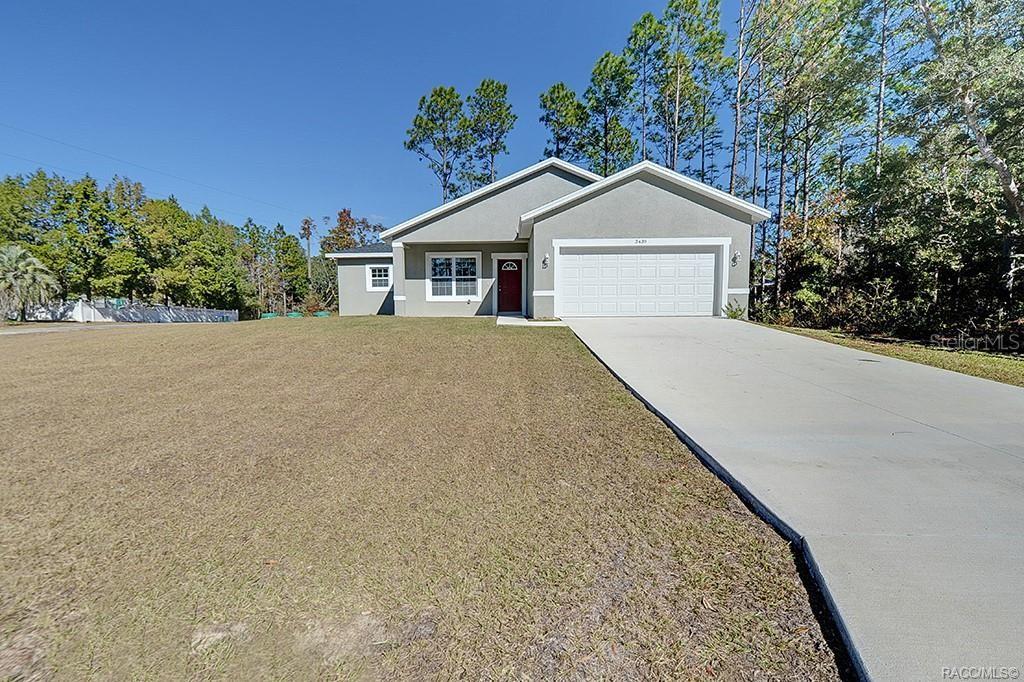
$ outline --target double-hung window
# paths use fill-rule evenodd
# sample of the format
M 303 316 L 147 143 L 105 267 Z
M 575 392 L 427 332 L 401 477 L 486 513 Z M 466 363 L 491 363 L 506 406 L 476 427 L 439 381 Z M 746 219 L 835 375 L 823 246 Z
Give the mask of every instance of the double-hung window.
M 480 300 L 480 254 L 475 252 L 466 253 L 428 253 L 426 266 L 430 277 L 427 283 L 427 300 L 457 299 Z
M 369 264 L 365 266 L 366 270 L 366 291 L 386 291 L 390 289 L 392 285 L 392 264 Z

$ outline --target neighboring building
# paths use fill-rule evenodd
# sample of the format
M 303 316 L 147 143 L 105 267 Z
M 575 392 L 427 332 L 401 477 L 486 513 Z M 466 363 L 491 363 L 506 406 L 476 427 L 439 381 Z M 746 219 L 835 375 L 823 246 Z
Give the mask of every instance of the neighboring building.
M 745 308 L 748 303 L 751 226 L 770 215 L 764 209 L 647 161 L 604 178 L 553 157 L 382 232 L 383 243 L 327 255 L 337 261 L 341 315 L 382 314 L 441 316 L 519 314 L 537 318 L 583 316 L 720 315 L 727 301 Z

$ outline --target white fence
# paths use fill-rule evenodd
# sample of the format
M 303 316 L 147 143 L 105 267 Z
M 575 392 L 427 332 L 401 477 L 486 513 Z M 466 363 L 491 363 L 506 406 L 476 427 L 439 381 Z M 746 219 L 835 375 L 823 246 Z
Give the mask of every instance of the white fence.
M 32 307 L 26 310 L 26 320 L 37 321 L 116 322 L 238 322 L 238 311 L 132 303 L 127 303 L 120 299 L 97 299 L 90 301 L 83 300 L 53 303 L 48 305 Z

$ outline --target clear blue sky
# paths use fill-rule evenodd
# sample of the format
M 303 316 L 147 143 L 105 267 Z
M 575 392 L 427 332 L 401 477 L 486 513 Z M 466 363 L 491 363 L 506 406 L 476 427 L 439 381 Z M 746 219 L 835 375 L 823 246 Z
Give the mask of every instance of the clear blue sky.
M 487 76 L 507 81 L 518 122 L 509 139 L 510 154 L 500 160 L 499 171 L 505 175 L 540 159 L 546 134 L 538 121 L 538 94 L 559 79 L 582 91 L 594 62 L 604 50 L 621 50 L 632 22 L 648 9 L 660 15 L 665 3 L 642 0 L 547 0 L 428 2 L 74 2 L 8 2 L 0 35 L 0 91 L 0 175 L 29 172 L 39 167 L 74 178 L 87 172 L 104 182 L 117 173 L 142 182 L 153 197 L 173 194 L 192 212 L 207 204 L 219 216 L 239 225 L 247 215 L 268 226 L 280 222 L 294 232 L 304 214 L 319 218 L 345 207 L 389 226 L 438 204 L 438 191 L 431 173 L 402 144 L 419 97 L 436 84 L 454 85 L 464 95 Z M 730 29 L 734 2 L 727 0 L 723 18 Z

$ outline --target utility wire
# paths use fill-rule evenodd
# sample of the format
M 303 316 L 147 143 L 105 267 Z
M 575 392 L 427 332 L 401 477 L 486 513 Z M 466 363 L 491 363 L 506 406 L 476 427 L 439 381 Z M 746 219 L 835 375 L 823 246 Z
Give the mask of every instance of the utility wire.
M 1 127 L 81 151 L 99 156 L 116 162 L 130 165 L 150 172 L 155 173 L 207 189 L 250 201 L 256 202 L 298 215 L 302 214 L 302 212 L 288 207 L 220 188 L 136 163 L 54 138 L 8 124 L 0 122 Z
M 0 155 L 2 155 L 39 166 L 74 175 L 83 175 L 87 174 L 86 172 L 65 168 L 44 162 L 17 155 L 7 152 L 0 151 Z M 210 210 L 215 215 L 230 214 L 245 219 L 252 217 L 235 211 L 219 210 Z M 179 203 L 186 204 L 196 207 L 200 206 L 199 202 L 191 200 L 174 197 Z M 170 198 L 153 195 L 147 193 L 147 198 L 165 200 Z M 202 206 L 208 207 L 208 204 L 203 203 Z

